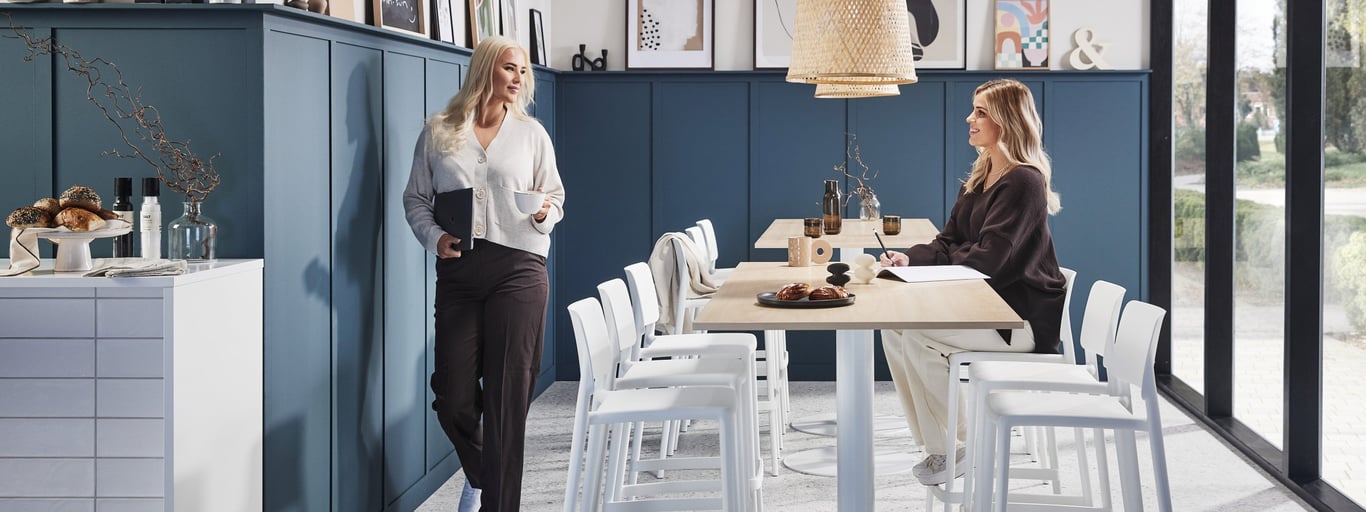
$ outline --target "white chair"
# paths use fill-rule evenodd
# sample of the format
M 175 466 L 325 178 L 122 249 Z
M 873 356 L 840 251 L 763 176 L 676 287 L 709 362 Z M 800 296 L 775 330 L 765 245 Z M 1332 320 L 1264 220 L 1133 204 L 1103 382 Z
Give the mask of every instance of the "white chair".
M 718 343 L 735 343 L 727 338 L 709 337 L 718 333 L 700 333 L 656 335 L 654 326 L 659 316 L 658 294 L 650 267 L 644 263 L 635 263 L 624 268 L 635 316 L 635 327 L 642 351 L 638 359 L 649 357 L 664 357 L 668 354 L 701 354 L 706 347 Z M 786 369 L 788 358 L 785 343 L 785 331 L 765 331 L 765 350 L 757 352 L 755 357 L 759 364 L 755 374 L 765 379 L 764 396 L 758 407 L 769 414 L 771 474 L 777 477 L 784 434 L 786 430 L 789 401 Z M 686 289 L 680 286 L 679 296 L 675 296 L 675 318 L 680 317 Z M 669 451 L 676 447 L 676 436 L 673 429 L 667 429 L 671 434 L 666 437 Z M 681 262 L 678 270 L 680 277 L 686 270 L 686 262 Z
M 603 494 L 620 489 L 623 465 L 618 455 L 611 462 L 611 481 L 603 488 L 603 461 L 607 456 L 607 439 L 610 434 L 615 445 L 623 445 L 626 429 L 623 425 L 635 422 L 703 418 L 714 420 L 719 423 L 720 449 L 716 459 L 722 472 L 719 482 L 692 481 L 658 484 L 608 496 L 601 509 L 629 507 L 638 510 L 745 510 L 745 472 L 742 468 L 740 414 L 733 390 L 719 387 L 686 387 L 616 390 L 616 350 L 611 343 L 601 307 L 596 299 L 585 298 L 568 306 L 575 334 L 581 372 L 578 401 L 573 428 L 570 462 L 564 509 L 568 512 L 579 509 L 580 476 L 585 475 L 583 510 L 598 511 Z M 721 497 L 657 497 L 661 494 L 714 490 L 719 488 Z M 626 498 L 635 498 L 625 505 L 616 504 Z M 584 448 L 585 435 L 588 439 L 586 462 Z M 645 497 L 646 491 L 654 491 L 654 496 Z M 624 450 L 613 449 L 614 455 Z
M 691 323 L 697 312 L 709 302 L 709 297 L 691 297 L 689 293 L 691 276 L 688 268 L 686 255 L 685 251 L 692 250 L 687 248 L 680 238 L 671 238 L 671 242 L 675 256 L 677 287 L 677 293 L 673 300 L 674 326 L 673 334 L 679 334 L 692 332 Z M 702 233 L 697 227 L 691 227 L 686 230 L 694 241 L 694 248 L 702 248 L 698 239 Z
M 1010 428 L 1025 426 L 1043 426 L 1089 428 L 1115 430 L 1124 510 L 1143 510 L 1135 433 L 1144 430 L 1149 436 L 1159 512 L 1170 512 L 1172 508 L 1153 364 L 1158 339 L 1165 309 L 1139 301 L 1130 301 L 1124 306 L 1115 342 L 1104 361 L 1110 394 L 1096 395 L 1048 392 L 1005 391 L 993 393 L 988 397 L 983 413 L 984 427 L 996 445 L 982 445 L 983 463 L 994 470 L 995 482 L 984 480 L 976 484 L 984 487 L 993 482 L 995 491 L 993 509 L 998 512 L 1005 512 L 1009 500 L 1008 489 Z M 986 500 L 979 500 L 977 509 L 985 509 Z M 1136 398 L 1132 391 L 1132 386 L 1140 387 Z M 1072 506 L 1057 509 L 1075 510 Z M 1103 444 L 1103 437 L 1095 441 Z
M 612 342 L 618 351 L 619 376 L 618 387 L 639 387 L 681 385 L 717 385 L 734 386 L 745 394 L 747 409 L 752 411 L 754 382 L 755 337 L 747 333 L 712 333 L 680 337 L 670 337 L 647 348 L 641 347 L 634 323 L 635 314 L 626 283 L 620 279 L 612 279 L 597 286 Z M 628 478 L 631 484 L 636 483 L 638 472 L 650 469 L 638 462 L 644 424 L 638 424 L 633 441 L 633 452 Z M 665 424 L 660 447 L 661 457 L 672 454 L 674 430 Z M 727 373 L 742 372 L 744 381 L 737 384 L 726 378 Z M 664 361 L 656 358 L 677 358 L 700 357 L 689 361 Z M 664 468 L 654 468 L 661 477 Z M 746 417 L 746 421 L 757 422 L 756 418 Z M 757 453 L 757 445 L 751 450 Z M 677 371 L 688 374 L 680 376 Z
M 716 264 L 719 257 L 719 252 L 717 238 L 713 223 L 708 219 L 702 219 L 696 222 L 696 226 L 700 229 L 704 240 L 709 262 L 709 269 L 717 279 L 724 281 L 734 269 L 732 268 L 717 268 Z
M 1099 380 L 1099 357 L 1105 357 L 1113 344 L 1126 289 L 1099 279 L 1092 286 L 1086 302 L 1079 340 L 1085 354 L 1085 365 L 1060 365 L 1053 363 L 1006 361 L 984 361 L 970 367 L 972 399 L 969 411 L 982 411 L 990 393 L 1006 390 L 1026 390 L 1105 394 L 1108 386 Z M 1062 496 L 1058 485 L 1053 486 L 1053 496 L 1026 495 L 1020 497 L 1019 502 L 1064 504 L 1080 507 L 1091 507 L 1095 502 L 1092 490 L 1083 430 L 1076 427 L 1075 432 L 1081 495 Z M 1102 432 L 1098 429 L 1093 433 L 1099 441 L 1097 448 L 1098 476 L 1102 492 L 1097 510 L 1109 510 L 1108 473 Z M 981 414 L 971 414 L 970 447 L 985 446 L 991 441 L 986 439 Z M 1056 464 L 1053 469 L 1012 468 L 1012 476 L 1049 479 L 1057 482 Z M 973 480 L 989 478 L 990 467 L 977 463 L 974 474 L 965 479 L 964 492 L 972 493 Z M 985 498 L 990 489 L 985 486 L 976 488 L 978 499 Z M 975 453 L 979 462 L 984 454 L 978 449 Z
M 997 352 L 957 352 L 949 355 L 948 364 L 950 370 L 947 403 L 947 431 L 951 439 L 955 439 L 959 421 L 960 389 L 961 385 L 970 383 L 971 371 L 964 372 L 973 364 L 988 361 L 1030 361 L 1072 364 L 1073 337 L 1070 318 L 1070 301 L 1077 272 L 1063 266 L 1060 270 L 1065 279 L 1065 294 L 1060 326 L 1060 354 Z M 950 512 L 953 504 L 962 504 L 967 491 L 954 491 L 955 483 L 953 476 L 958 474 L 956 457 L 950 455 L 946 460 L 946 471 L 950 477 L 942 486 L 927 486 L 927 509 L 931 508 L 935 499 L 943 503 L 943 512 Z M 965 461 L 971 460 L 973 447 L 969 445 L 965 451 Z M 1056 449 L 1054 445 L 1052 457 L 1056 460 Z

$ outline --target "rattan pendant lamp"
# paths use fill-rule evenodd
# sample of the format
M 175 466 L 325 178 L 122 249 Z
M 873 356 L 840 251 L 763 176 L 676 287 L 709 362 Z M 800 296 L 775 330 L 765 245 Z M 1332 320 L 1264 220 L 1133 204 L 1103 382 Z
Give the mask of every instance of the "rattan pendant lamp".
M 787 77 L 787 82 L 817 84 L 817 97 L 866 97 L 898 95 L 896 85 L 915 83 L 917 79 L 914 68 L 908 11 L 903 0 L 797 0 L 793 46 Z M 839 87 L 818 87 L 822 85 Z

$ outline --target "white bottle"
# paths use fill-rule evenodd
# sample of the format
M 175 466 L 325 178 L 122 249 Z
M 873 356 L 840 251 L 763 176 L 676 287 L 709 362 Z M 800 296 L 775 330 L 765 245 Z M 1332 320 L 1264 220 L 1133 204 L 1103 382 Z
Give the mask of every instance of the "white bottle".
M 143 178 L 143 201 L 140 212 L 140 229 L 141 257 L 148 259 L 161 259 L 161 212 L 159 204 L 159 179 L 155 177 Z

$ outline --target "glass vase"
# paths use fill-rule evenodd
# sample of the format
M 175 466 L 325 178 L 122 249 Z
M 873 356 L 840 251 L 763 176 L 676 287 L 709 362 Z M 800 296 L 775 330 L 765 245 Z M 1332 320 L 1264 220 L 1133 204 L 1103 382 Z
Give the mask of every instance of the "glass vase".
M 215 221 L 201 213 L 202 202 L 192 202 L 188 201 L 184 203 L 184 214 L 180 217 L 172 220 L 168 227 L 168 258 L 194 262 L 214 260 L 216 256 L 216 245 L 218 233 L 218 227 Z
M 860 206 L 860 220 L 881 220 L 880 202 L 874 194 L 870 193 L 861 197 Z

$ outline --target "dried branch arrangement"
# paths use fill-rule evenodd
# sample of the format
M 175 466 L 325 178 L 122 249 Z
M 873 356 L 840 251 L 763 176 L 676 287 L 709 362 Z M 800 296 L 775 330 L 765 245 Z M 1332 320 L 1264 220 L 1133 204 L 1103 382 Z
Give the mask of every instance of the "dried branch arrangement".
M 115 64 L 102 58 L 87 59 L 73 48 L 56 42 L 53 37 L 37 38 L 27 31 L 15 26 L 11 14 L 5 13 L 12 34 L 4 34 L 0 37 L 21 40 L 28 51 L 23 60 L 30 63 L 36 57 L 46 55 L 61 57 L 67 69 L 87 81 L 87 97 L 115 127 L 127 148 L 124 152 L 114 148 L 101 154 L 120 157 L 141 159 L 156 170 L 159 179 L 166 187 L 184 195 L 189 202 L 200 203 L 219 184 L 220 178 L 212 163 L 220 154 L 215 154 L 206 161 L 190 151 L 190 140 L 172 140 L 167 137 L 157 107 L 143 103 L 140 90 L 130 87 Z M 132 121 L 132 138 L 125 128 L 125 123 Z M 144 152 L 143 145 L 151 147 Z
M 878 171 L 873 171 L 861 160 L 861 153 L 856 141 L 856 134 L 847 134 L 846 153 L 847 157 L 846 161 L 834 166 L 834 170 L 853 180 L 858 185 L 844 197 L 845 207 L 850 197 L 857 196 L 862 200 L 866 201 L 875 196 L 875 192 L 869 183 L 878 176 Z M 850 173 L 846 166 L 847 160 L 851 160 L 863 169 L 857 175 Z

